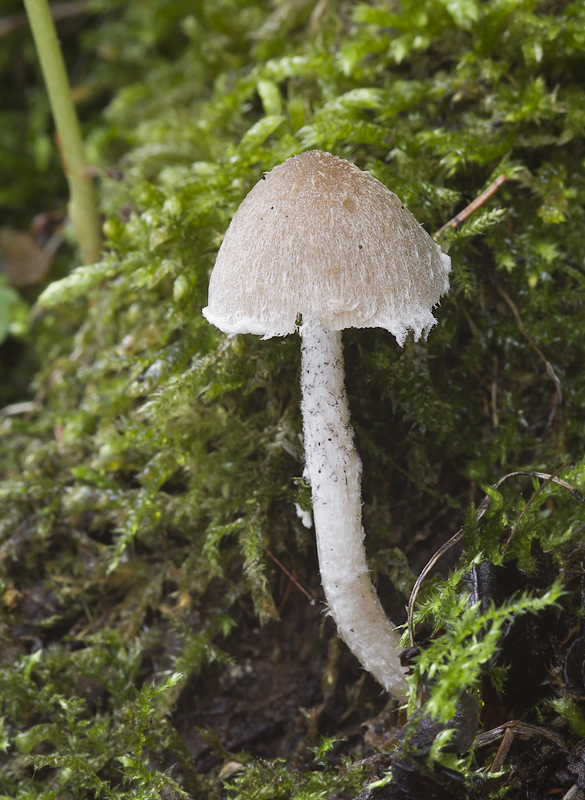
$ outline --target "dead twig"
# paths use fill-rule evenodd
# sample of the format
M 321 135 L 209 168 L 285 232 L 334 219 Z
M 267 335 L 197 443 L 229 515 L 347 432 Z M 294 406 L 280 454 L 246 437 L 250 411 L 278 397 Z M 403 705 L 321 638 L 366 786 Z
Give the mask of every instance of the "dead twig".
M 551 427 L 557 409 L 563 400 L 562 388 L 560 380 L 549 362 L 532 337 L 525 328 L 518 308 L 508 294 L 492 279 L 493 284 L 512 312 L 520 331 L 545 365 L 547 373 L 555 385 L 555 390 L 553 406 L 549 415 L 545 428 L 546 431 Z
M 536 725 L 518 720 L 512 720 L 491 730 L 478 735 L 475 742 L 476 746 L 480 747 L 488 745 L 505 737 L 506 732 L 510 731 L 516 736 L 524 738 L 529 738 L 546 739 L 552 742 L 558 747 L 562 749 L 567 749 L 565 742 L 557 732 L 544 726 Z
M 291 572 L 287 570 L 287 569 L 268 548 L 266 551 L 268 555 L 277 565 L 284 573 L 289 579 L 310 601 L 313 606 L 316 601 L 312 596 L 298 581 Z
M 501 173 L 484 191 L 467 206 L 432 235 L 435 239 L 444 231 L 449 228 L 455 229 L 463 222 L 467 219 L 489 200 L 508 179 L 507 175 Z
M 413 624 L 414 608 L 421 585 L 429 573 L 438 561 L 446 552 L 463 538 L 465 534 L 465 528 L 462 527 L 459 531 L 437 550 L 422 570 L 413 587 L 408 604 L 407 624 L 409 637 L 409 647 L 415 647 Z M 533 500 L 537 493 L 549 483 L 554 483 L 563 487 L 579 502 L 585 505 L 585 498 L 583 494 L 568 483 L 556 476 L 571 462 L 567 462 L 553 474 L 542 473 L 534 471 L 518 470 L 507 474 L 501 478 L 492 487 L 497 490 L 507 479 L 517 476 L 524 476 L 538 478 L 546 482 L 533 496 L 528 504 Z M 491 505 L 491 498 L 487 494 L 478 506 L 476 517 L 476 522 L 482 518 Z M 505 545 L 507 546 L 512 536 Z
M 505 731 L 502 740 L 495 757 L 490 767 L 490 773 L 496 773 L 500 772 L 506 760 L 515 737 L 515 731 L 509 727 Z
M 539 493 L 559 475 L 571 462 L 568 460 L 552 475 L 548 478 L 538 487 L 529 500 L 520 514 L 513 529 L 505 543 L 505 544 L 502 550 L 502 554 L 506 553 L 520 523 L 532 503 Z

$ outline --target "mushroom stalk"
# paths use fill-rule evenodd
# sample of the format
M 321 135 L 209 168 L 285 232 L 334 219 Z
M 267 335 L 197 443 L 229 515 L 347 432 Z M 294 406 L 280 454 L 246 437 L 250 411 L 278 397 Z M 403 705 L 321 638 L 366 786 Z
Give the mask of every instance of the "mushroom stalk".
M 399 635 L 383 610 L 368 574 L 361 513 L 361 461 L 355 445 L 344 379 L 343 348 L 340 331 L 326 331 L 316 319 L 305 316 L 300 330 L 302 358 L 301 367 L 302 408 L 306 469 L 311 484 L 319 563 L 323 587 L 330 611 L 341 637 L 360 662 L 392 696 L 402 699 L 406 693 L 405 675 L 397 654 Z

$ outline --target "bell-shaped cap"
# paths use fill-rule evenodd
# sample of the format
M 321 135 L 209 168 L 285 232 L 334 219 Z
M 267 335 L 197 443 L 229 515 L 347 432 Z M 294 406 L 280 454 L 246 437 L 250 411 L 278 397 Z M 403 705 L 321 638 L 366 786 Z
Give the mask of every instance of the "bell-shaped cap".
M 409 330 L 413 330 L 416 340 L 436 323 L 431 311 L 449 287 L 450 260 L 402 204 L 400 199 L 375 178 L 342 158 L 317 150 L 294 156 L 264 175 L 242 202 L 225 234 L 210 280 L 208 306 L 202 311 L 207 319 L 227 334 L 251 333 L 269 337 L 293 333 L 300 314 L 316 319 L 326 330 L 340 330 L 350 327 L 381 327 L 391 332 L 402 346 Z

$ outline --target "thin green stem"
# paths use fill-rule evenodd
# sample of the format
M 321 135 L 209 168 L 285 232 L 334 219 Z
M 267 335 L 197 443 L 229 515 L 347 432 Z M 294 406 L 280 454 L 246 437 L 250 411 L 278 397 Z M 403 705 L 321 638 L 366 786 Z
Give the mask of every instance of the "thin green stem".
M 87 173 L 87 166 L 78 119 L 58 38 L 47 0 L 24 0 L 25 5 L 48 93 L 60 145 L 61 155 L 70 193 L 68 212 L 78 239 L 82 260 L 86 265 L 100 260 L 101 246 L 100 224 L 93 185 Z

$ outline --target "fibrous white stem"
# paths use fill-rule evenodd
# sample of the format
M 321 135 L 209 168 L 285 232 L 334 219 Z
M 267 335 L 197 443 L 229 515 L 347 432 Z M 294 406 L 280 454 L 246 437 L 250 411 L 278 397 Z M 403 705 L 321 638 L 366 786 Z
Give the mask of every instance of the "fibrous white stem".
M 300 330 L 302 341 L 301 387 L 306 468 L 311 484 L 318 553 L 322 584 L 329 607 L 341 637 L 361 663 L 392 696 L 403 699 L 406 691 L 404 675 L 397 653 L 399 635 L 383 610 L 369 576 L 364 547 L 364 534 L 361 516 L 361 462 L 355 446 L 345 386 L 341 332 L 326 331 L 314 320 L 305 318 Z

